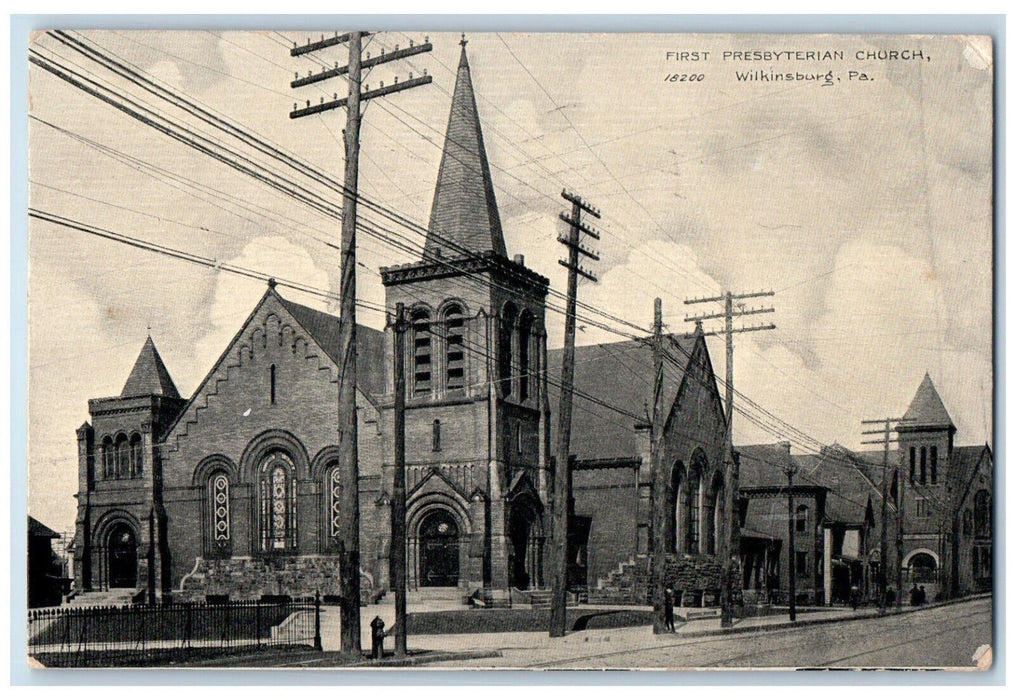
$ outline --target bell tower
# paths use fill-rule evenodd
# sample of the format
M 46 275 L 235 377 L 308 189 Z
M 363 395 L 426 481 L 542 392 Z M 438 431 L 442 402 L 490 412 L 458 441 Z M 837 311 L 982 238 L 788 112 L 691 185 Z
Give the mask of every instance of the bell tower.
M 509 586 L 529 588 L 544 584 L 544 532 L 549 536 L 548 420 L 545 370 L 546 364 L 545 301 L 550 281 L 525 266 L 522 254 L 508 259 L 463 38 L 455 86 L 422 261 L 382 269 L 388 308 L 404 302 L 411 325 L 407 340 L 407 400 L 406 425 L 408 576 L 410 586 L 427 586 L 429 580 L 451 581 L 448 569 L 432 570 L 430 550 L 438 545 L 429 534 L 430 515 L 440 511 L 458 534 L 458 575 L 455 586 L 506 591 Z M 389 392 L 394 384 L 389 370 Z
M 80 591 L 117 589 L 144 590 L 149 602 L 159 601 L 169 589 L 168 545 L 165 540 L 166 517 L 162 499 L 162 476 L 157 444 L 163 430 L 170 424 L 184 404 L 162 359 L 149 335 L 119 396 L 89 400 L 90 424 L 86 422 L 77 431 L 79 467 L 78 510 L 74 548 L 75 566 L 75 587 Z

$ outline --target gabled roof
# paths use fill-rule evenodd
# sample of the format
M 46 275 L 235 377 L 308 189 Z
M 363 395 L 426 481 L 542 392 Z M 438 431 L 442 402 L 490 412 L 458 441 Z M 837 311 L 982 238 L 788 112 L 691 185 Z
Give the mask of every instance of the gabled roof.
M 171 398 L 180 398 L 178 391 L 161 357 L 158 352 L 149 334 L 120 395 L 122 397 L 149 395 L 159 395 Z
M 28 537 L 42 537 L 50 539 L 57 539 L 61 536 L 56 532 L 31 516 L 28 516 Z
M 169 425 L 160 439 L 165 440 L 176 431 L 177 426 L 191 411 L 198 398 L 203 395 L 209 385 L 261 308 L 270 300 L 275 300 L 308 334 L 333 363 L 339 364 L 339 318 L 287 300 L 276 292 L 274 280 L 269 280 L 268 288 L 215 362 L 194 393 Z M 376 405 L 378 396 L 385 392 L 384 349 L 384 333 L 358 324 L 357 329 L 358 350 L 357 375 L 357 390 Z
M 955 427 L 931 379 L 930 374 L 926 373 L 910 405 L 904 415 L 900 429 L 927 428 L 949 428 L 955 431 Z
M 438 249 L 443 249 L 443 255 L 453 257 L 469 252 L 480 253 L 491 250 L 503 257 L 507 254 L 481 129 L 464 42 L 461 54 L 442 156 L 431 212 L 424 253 L 426 257 L 436 256 Z
M 640 454 L 636 442 L 635 422 L 649 422 L 652 409 L 654 369 L 651 345 L 645 341 L 630 341 L 575 347 L 574 379 L 575 393 L 573 400 L 570 452 L 582 461 L 638 458 Z M 560 383 L 563 349 L 548 350 L 548 396 L 552 417 L 551 422 L 552 440 L 556 441 L 560 396 Z M 687 368 L 664 362 L 663 401 L 664 410 L 669 412 L 675 400 Z M 671 336 L 680 349 L 679 355 L 690 362 L 696 343 L 696 337 L 678 336 Z M 582 395 L 590 396 L 608 405 L 604 407 Z
M 384 333 L 369 327 L 357 325 L 357 388 L 370 399 L 385 394 L 386 388 Z M 340 365 L 340 321 L 339 317 L 311 308 L 283 298 L 275 292 L 280 302 L 293 317 L 336 364 Z
M 739 485 L 741 489 L 783 487 L 787 485 L 786 470 L 796 469 L 796 464 L 786 444 L 776 443 L 739 446 L 734 448 L 739 455 Z
M 798 467 L 798 480 L 822 486 L 828 489 L 825 505 L 825 517 L 830 521 L 843 524 L 859 525 L 864 523 L 869 505 L 882 504 L 878 485 L 872 478 L 868 470 L 869 465 L 859 455 L 837 444 L 822 448 L 821 453 L 795 456 L 794 460 Z

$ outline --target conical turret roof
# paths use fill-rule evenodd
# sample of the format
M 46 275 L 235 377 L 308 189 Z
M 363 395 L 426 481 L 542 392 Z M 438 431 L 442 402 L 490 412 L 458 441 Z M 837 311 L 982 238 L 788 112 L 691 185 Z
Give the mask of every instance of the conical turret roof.
M 180 398 L 178 391 L 150 335 L 149 335 L 137 359 L 120 395 L 121 397 L 145 395 L 159 395 L 171 398 Z
M 481 130 L 464 41 L 462 48 L 444 146 L 432 207 L 424 255 L 433 256 L 439 248 L 445 256 L 454 257 L 466 251 L 479 253 L 491 250 L 507 258 L 503 234 Z
M 956 429 L 947 410 L 933 383 L 929 373 L 926 373 L 909 407 L 903 417 L 901 428 L 934 427 L 949 428 Z

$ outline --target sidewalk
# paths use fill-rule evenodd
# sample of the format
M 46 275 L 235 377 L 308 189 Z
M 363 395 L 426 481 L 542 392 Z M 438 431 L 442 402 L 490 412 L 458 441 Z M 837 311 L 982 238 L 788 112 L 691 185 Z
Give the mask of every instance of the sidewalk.
M 543 660 L 542 665 L 553 666 L 556 661 L 573 658 L 579 645 L 583 654 L 595 655 L 622 649 L 633 651 L 646 648 L 658 648 L 680 643 L 681 639 L 736 634 L 762 634 L 783 629 L 879 617 L 878 608 L 851 608 L 834 607 L 798 612 L 794 623 L 785 614 L 735 619 L 732 628 L 722 629 L 719 617 L 679 622 L 675 633 L 654 635 L 651 626 L 591 630 L 570 632 L 564 638 L 550 638 L 547 632 L 516 632 L 412 635 L 408 638 L 409 649 L 456 653 L 467 652 L 497 652 L 508 661 L 513 655 L 530 659 L 536 656 Z M 339 650 L 339 615 L 337 607 L 322 609 L 322 638 L 325 652 Z M 364 640 L 369 641 L 370 621 L 378 614 L 390 625 L 394 618 L 394 603 L 387 601 L 361 609 L 361 632 Z M 917 607 L 887 608 L 886 616 L 902 615 L 985 597 L 981 595 Z M 447 603 L 432 605 L 410 603 L 409 612 L 461 609 L 461 606 L 450 607 Z M 575 606 L 582 609 L 597 610 L 618 609 L 618 606 Z

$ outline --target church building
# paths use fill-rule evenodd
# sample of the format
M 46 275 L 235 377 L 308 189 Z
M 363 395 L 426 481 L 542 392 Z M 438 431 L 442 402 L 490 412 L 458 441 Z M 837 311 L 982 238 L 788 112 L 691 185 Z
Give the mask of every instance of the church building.
M 149 600 L 202 598 L 209 595 L 245 598 L 268 594 L 338 594 L 339 496 L 343 487 L 337 468 L 338 318 L 285 299 L 270 280 L 267 290 L 191 398 L 181 398 L 150 336 L 119 396 L 89 401 L 91 420 L 78 430 L 79 476 L 74 585 L 79 592 L 115 589 L 144 591 Z M 410 587 L 455 587 L 496 597 L 510 590 L 545 586 L 550 489 L 545 304 L 549 281 L 525 266 L 522 255 L 508 258 L 463 44 L 422 261 L 381 270 L 389 309 L 404 302 L 411 322 L 405 371 L 408 378 L 406 428 L 408 570 Z M 392 469 L 392 335 L 361 326 L 358 330 L 357 404 L 360 466 L 361 576 L 365 597 L 388 589 Z
M 652 537 L 666 538 L 670 580 L 696 596 L 717 588 L 717 546 L 722 532 L 724 417 L 703 334 L 672 338 L 663 390 L 667 421 L 662 443 L 666 461 L 668 524 L 661 534 L 651 531 L 652 476 L 649 449 L 649 407 L 652 403 L 653 355 L 645 339 L 578 348 L 571 469 L 556 468 L 550 457 L 552 409 L 557 410 L 560 351 L 548 358 L 545 317 L 549 280 L 527 267 L 523 255 L 508 256 L 463 43 L 422 261 L 381 269 L 388 309 L 404 303 L 410 323 L 404 369 L 407 378 L 406 447 L 408 587 L 450 587 L 490 605 L 536 599 L 530 592 L 549 588 L 549 540 L 554 476 L 572 479 L 569 587 L 578 594 L 635 575 L 645 596 Z M 339 594 L 340 479 L 337 438 L 339 318 L 285 299 L 273 281 L 189 400 L 182 397 L 149 336 L 119 396 L 90 400 L 91 419 L 78 430 L 79 476 L 74 568 L 77 595 L 112 589 L 152 601 Z M 389 589 L 394 383 L 392 334 L 360 326 L 357 331 L 357 397 L 361 581 L 364 601 Z

